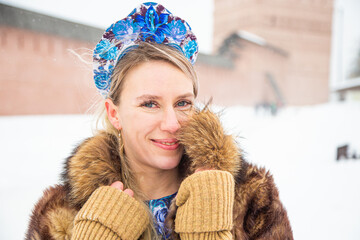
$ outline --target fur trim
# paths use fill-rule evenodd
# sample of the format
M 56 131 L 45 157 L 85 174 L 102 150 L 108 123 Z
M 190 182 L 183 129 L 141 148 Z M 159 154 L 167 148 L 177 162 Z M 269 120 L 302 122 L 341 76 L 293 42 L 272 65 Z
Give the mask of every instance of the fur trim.
M 234 220 L 234 226 L 239 226 L 233 229 L 233 235 L 235 239 L 272 239 L 291 240 L 293 239 L 292 232 L 286 211 L 279 200 L 279 194 L 271 174 L 264 169 L 248 164 L 245 175 L 242 183 L 238 183 L 235 189 L 235 197 L 233 218 Z
M 236 184 L 233 218 L 234 218 L 234 224 L 233 235 L 234 239 L 285 239 L 289 240 L 293 239 L 291 229 L 286 212 L 279 199 L 279 195 L 272 176 L 262 168 L 257 167 L 247 163 L 243 158 L 240 151 L 231 136 L 225 134 L 218 117 L 206 108 L 194 114 L 190 120 L 181 129 L 179 136 L 180 141 L 184 145 L 186 154 L 189 158 L 190 164 L 190 174 L 199 168 L 210 168 L 227 171 L 233 174 Z M 174 222 L 177 209 L 173 200 L 168 216 L 166 220 L 168 225 L 174 229 Z M 173 232 L 173 239 L 180 239 L 177 233 Z
M 77 213 L 78 212 L 74 209 L 64 208 L 59 207 L 59 208 L 51 210 L 47 215 L 47 217 L 49 220 L 49 231 L 50 235 L 57 239 L 70 240 L 69 236 L 71 236 L 72 235 L 73 225 L 74 218 Z
M 70 239 L 69 235 L 71 232 L 73 225 L 73 220 L 75 216 L 76 212 L 71 208 L 69 204 L 66 200 L 66 192 L 63 186 L 58 185 L 45 190 L 43 196 L 40 200 L 36 205 L 32 213 L 28 230 L 27 234 L 25 239 L 29 240 L 36 239 L 47 239 L 51 240 L 56 239 Z M 54 238 L 54 236 L 61 237 L 59 238 Z M 57 226 L 55 230 L 53 226 Z M 53 235 L 54 232 L 57 235 Z
M 179 168 L 184 177 L 192 173 L 198 168 L 212 168 L 227 171 L 233 174 L 236 184 L 233 218 L 234 222 L 233 239 L 293 239 L 291 229 L 286 212 L 279 199 L 278 192 L 271 175 L 263 169 L 257 167 L 247 163 L 243 158 L 232 137 L 225 134 L 217 116 L 206 109 L 194 114 L 182 129 L 178 137 L 185 148 L 185 153 Z M 62 175 L 64 186 L 58 185 L 45 191 L 43 197 L 36 205 L 32 215 L 26 239 L 69 239 L 72 231 L 73 218 L 89 197 L 98 187 L 110 184 L 121 179 L 121 171 L 117 137 L 103 132 L 86 140 L 78 147 L 74 151 L 65 164 L 65 169 Z M 172 222 L 172 229 L 174 229 L 174 222 L 176 215 L 176 207 L 173 200 L 166 222 Z M 179 239 L 174 230 L 174 239 Z
M 121 181 L 121 174 L 120 159 L 118 151 L 118 142 L 115 136 L 103 132 L 87 140 L 79 146 L 67 160 L 65 166 L 65 170 L 62 175 L 68 193 L 69 201 L 75 208 L 80 209 L 94 191 L 101 186 L 106 186 L 116 181 Z
M 216 115 L 206 108 L 196 112 L 191 117 L 181 129 L 177 137 L 184 146 L 186 156 L 188 157 L 188 165 L 187 173 L 190 174 L 200 168 L 221 170 L 230 172 L 234 176 L 240 176 L 235 178 L 235 180 L 243 178 L 243 172 L 241 168 L 242 164 L 242 159 L 241 154 L 232 136 L 225 134 L 219 119 Z M 166 219 L 166 223 L 169 228 L 175 229 L 175 220 L 177 208 L 174 200 L 170 206 L 168 215 Z M 179 235 L 174 231 L 172 231 L 172 239 L 180 239 Z
M 219 119 L 216 115 L 206 108 L 204 110 L 194 113 L 191 117 L 181 129 L 177 137 L 184 146 L 186 154 L 187 154 L 190 160 L 190 173 L 192 173 L 199 168 L 205 168 L 228 171 L 235 176 L 240 169 L 240 153 L 232 136 L 225 134 Z

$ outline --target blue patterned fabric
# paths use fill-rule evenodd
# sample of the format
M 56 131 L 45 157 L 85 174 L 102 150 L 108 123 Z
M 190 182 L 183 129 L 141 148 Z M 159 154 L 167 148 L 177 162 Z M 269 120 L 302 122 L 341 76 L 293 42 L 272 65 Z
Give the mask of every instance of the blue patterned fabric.
M 142 4 L 136 8 L 125 18 L 114 23 L 108 28 L 107 28 L 100 41 L 96 46 L 93 53 L 93 68 L 95 84 L 102 96 L 106 98 L 110 89 L 111 83 L 111 76 L 117 62 L 128 52 L 138 46 L 140 42 L 154 42 L 160 44 L 165 44 L 173 47 L 182 52 L 187 59 L 194 65 L 198 52 L 198 46 L 196 37 L 193 33 L 188 23 L 184 20 L 174 15 L 160 4 L 152 2 Z
M 174 199 L 177 193 L 173 193 L 175 194 L 158 199 L 151 200 L 147 202 L 152 213 L 153 213 L 154 225 L 156 229 L 158 234 L 163 240 L 167 240 L 170 239 L 171 231 L 165 227 L 165 220 L 168 213 L 168 210 L 170 206 L 171 201 Z

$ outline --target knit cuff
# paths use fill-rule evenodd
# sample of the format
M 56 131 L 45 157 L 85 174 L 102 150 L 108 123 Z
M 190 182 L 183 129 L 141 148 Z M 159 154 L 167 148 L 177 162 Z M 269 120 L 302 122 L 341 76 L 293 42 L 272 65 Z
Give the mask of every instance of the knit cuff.
M 116 235 L 122 239 L 136 240 L 144 231 L 149 223 L 149 217 L 147 212 L 139 202 L 125 193 L 115 188 L 107 186 L 99 188 L 94 192 L 75 217 L 75 230 L 74 235 L 80 236 L 75 239 L 89 239 L 90 234 L 95 239 L 101 239 Z
M 234 194 L 234 178 L 229 172 L 216 170 L 207 170 L 202 172 L 194 173 L 183 181 L 178 192 L 176 200 L 176 204 L 178 207 L 175 223 L 175 231 L 179 233 L 197 233 L 223 231 L 232 229 Z
M 85 220 L 87 221 L 78 221 L 75 226 L 73 231 L 72 240 L 80 240 L 85 239 L 83 240 L 96 239 L 103 240 L 108 239 L 117 240 L 121 240 L 121 239 L 118 234 L 114 232 L 100 223 L 99 222 L 91 221 Z
M 180 236 L 181 240 L 196 240 L 200 239 L 205 240 L 234 240 L 230 231 L 226 230 L 227 231 L 213 232 L 195 233 L 180 233 Z

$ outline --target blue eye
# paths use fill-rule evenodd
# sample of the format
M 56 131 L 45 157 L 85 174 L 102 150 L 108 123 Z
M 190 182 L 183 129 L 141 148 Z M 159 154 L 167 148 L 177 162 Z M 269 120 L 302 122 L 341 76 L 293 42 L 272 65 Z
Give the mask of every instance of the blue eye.
M 177 105 L 180 106 L 184 106 L 188 104 L 188 102 L 184 101 L 180 101 L 180 103 L 179 101 Z
M 181 108 L 186 107 L 191 107 L 192 103 L 189 101 L 184 101 L 186 100 L 182 101 L 179 101 L 177 104 L 178 107 L 183 107 Z
M 148 108 L 152 108 L 156 107 L 156 104 L 154 102 L 150 101 L 151 102 L 146 102 L 141 105 L 145 107 Z

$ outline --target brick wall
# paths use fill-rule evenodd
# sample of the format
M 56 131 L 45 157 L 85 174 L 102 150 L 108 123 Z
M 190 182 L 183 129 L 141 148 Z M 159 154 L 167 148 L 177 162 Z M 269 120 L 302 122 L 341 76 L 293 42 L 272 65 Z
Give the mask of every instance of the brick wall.
M 239 30 L 245 30 L 255 34 L 263 38 L 268 42 L 279 47 L 288 52 L 288 59 L 281 63 L 286 65 L 275 71 L 282 76 L 278 78 L 288 104 L 293 105 L 305 105 L 322 103 L 328 101 L 329 95 L 329 76 L 332 12 L 333 0 L 215 0 L 214 31 L 214 52 L 218 49 L 224 39 L 231 34 Z M 241 65 L 247 66 L 247 70 L 242 73 L 248 81 L 242 86 L 246 89 L 254 84 L 252 81 L 256 81 L 253 77 L 259 73 L 252 72 L 258 67 L 252 65 L 257 65 L 266 64 L 261 68 L 267 68 L 267 65 L 276 60 L 262 61 L 262 56 L 255 62 L 244 56 L 237 63 L 239 68 L 245 68 Z M 246 104 L 256 102 L 256 95 L 251 95 Z M 282 73 L 277 71 L 284 69 Z M 253 54 L 258 54 L 258 52 L 253 52 Z
M 27 30 L 0 26 L 0 43 L 1 47 L 0 70 L 1 74 L 0 79 L 0 115 L 6 115 L 29 114 L 49 114 L 82 113 L 90 106 L 90 101 L 97 95 L 92 79 L 92 70 L 91 65 L 83 63 L 70 51 L 75 49 L 79 54 L 86 52 L 86 49 L 93 49 L 94 45 L 86 42 L 68 39 Z M 92 59 L 83 55 L 84 60 L 90 61 Z
M 274 48 L 262 46 L 243 39 L 236 40 L 240 47 L 230 47 L 229 52 L 237 57 L 217 56 L 215 50 L 213 56 L 200 55 L 195 67 L 198 74 L 200 83 L 199 100 L 203 102 L 212 97 L 215 104 L 228 106 L 237 104 L 251 106 L 261 103 L 279 103 L 279 98 L 269 80 L 269 75 L 276 85 L 286 105 L 304 105 L 328 102 L 329 88 L 329 71 L 331 32 L 332 0 L 215 0 L 214 17 L 214 49 L 218 49 L 226 38 L 240 30 L 245 30 L 263 38 Z M 8 14 L 11 21 L 0 25 L 0 101 L 0 115 L 35 114 L 53 114 L 84 113 L 99 97 L 92 79 L 92 66 L 80 61 L 71 51 L 89 54 L 82 57 L 91 63 L 91 51 L 103 30 L 77 24 L 1 5 L 2 17 Z M 38 21 L 31 25 L 32 18 Z

